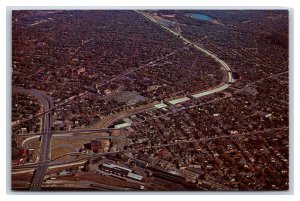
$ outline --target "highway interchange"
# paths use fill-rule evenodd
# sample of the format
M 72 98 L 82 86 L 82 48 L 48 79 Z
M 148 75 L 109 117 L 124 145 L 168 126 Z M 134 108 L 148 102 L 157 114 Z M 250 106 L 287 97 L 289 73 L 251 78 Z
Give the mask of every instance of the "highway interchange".
M 40 163 L 44 163 L 50 160 L 50 146 L 52 134 L 51 133 L 51 129 L 53 122 L 52 113 L 51 111 L 43 114 L 42 119 L 42 129 L 41 131 L 43 134 L 41 138 L 41 142 L 39 154 L 37 162 Z M 32 89 L 15 89 L 16 92 L 30 94 L 38 99 L 40 102 L 44 111 L 48 110 L 53 107 L 53 103 L 52 99 L 43 92 L 38 90 Z M 40 166 L 35 170 L 32 181 L 30 187 L 30 191 L 35 191 L 40 190 L 41 187 L 43 182 L 44 177 L 48 168 L 46 164 L 45 164 L 41 166 Z
M 51 129 L 53 122 L 52 116 L 53 110 L 59 106 L 59 105 L 54 106 L 51 98 L 41 91 L 32 89 L 23 89 L 17 88 L 13 90 L 20 93 L 26 93 L 35 96 L 41 103 L 43 111 L 40 115 L 42 118 L 42 128 L 40 133 L 21 135 L 19 137 L 29 137 L 21 143 L 24 145 L 33 140 L 37 140 L 41 136 L 41 141 L 38 159 L 36 163 L 23 165 L 13 166 L 13 174 L 16 174 L 24 172 L 32 172 L 31 168 L 35 168 L 33 178 L 29 190 L 33 191 L 37 191 L 41 189 L 46 172 L 49 166 L 66 166 L 81 162 L 92 157 L 98 157 L 112 154 L 121 153 L 134 152 L 139 150 L 123 150 L 115 152 L 109 152 L 90 155 L 79 153 L 68 153 L 71 155 L 85 155 L 85 158 L 76 159 L 69 161 L 51 161 L 50 155 L 51 153 L 51 146 L 50 146 L 52 137 L 63 137 L 74 138 L 82 136 L 86 134 L 104 132 L 110 132 L 117 129 L 106 128 L 107 126 L 118 120 L 136 113 L 138 113 L 146 110 L 167 107 L 167 105 L 163 103 L 155 104 L 154 103 L 134 110 L 126 111 L 121 114 L 116 114 L 104 119 L 99 125 L 100 129 L 85 129 L 74 131 L 52 132 Z M 190 95 L 195 98 L 198 98 L 220 92 L 228 88 L 234 81 L 230 67 L 222 60 L 212 53 L 185 38 L 162 24 L 146 13 L 139 11 L 135 11 L 137 12 L 166 30 L 173 34 L 183 42 L 184 44 L 191 45 L 214 60 L 219 63 L 223 70 L 227 72 L 227 76 L 226 77 L 227 81 L 219 85 L 214 88 Z M 174 98 L 167 101 L 173 105 L 190 100 L 190 97 L 182 97 L 178 98 Z M 121 138 L 108 136 L 104 136 L 103 139 L 110 139 L 115 138 L 121 140 L 128 140 L 125 138 Z M 157 148 L 165 146 L 171 146 L 175 144 L 168 144 L 164 145 L 161 145 L 149 147 L 148 148 Z M 182 143 L 192 143 L 187 141 Z M 124 72 L 127 74 L 131 72 Z M 92 136 L 98 138 L 100 137 Z

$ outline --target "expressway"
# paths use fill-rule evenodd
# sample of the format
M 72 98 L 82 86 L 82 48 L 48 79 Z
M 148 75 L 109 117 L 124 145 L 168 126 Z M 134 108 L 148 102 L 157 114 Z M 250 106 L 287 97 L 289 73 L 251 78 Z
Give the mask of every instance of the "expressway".
M 50 162 L 49 154 L 50 152 L 50 143 L 52 135 L 51 129 L 52 123 L 52 115 L 51 111 L 54 109 L 52 100 L 47 95 L 40 91 L 36 90 L 16 89 L 18 92 L 31 94 L 39 99 L 43 107 L 43 112 L 39 115 L 42 115 L 42 128 L 41 133 L 31 134 L 29 135 L 35 135 L 25 140 L 25 143 L 35 138 L 42 137 L 41 145 L 41 149 L 39 155 L 39 160 L 34 164 L 28 164 L 27 167 L 30 168 L 36 168 L 30 188 L 30 190 L 38 190 L 41 188 L 45 174 L 49 166 L 62 165 L 69 165 L 76 161 L 70 161 L 58 162 L 54 161 Z M 192 42 L 181 35 L 175 32 L 169 28 L 163 25 L 151 16 L 145 13 L 140 11 L 135 11 L 153 22 L 157 24 L 164 29 L 175 35 L 178 39 L 182 40 L 184 44 L 192 46 L 212 59 L 217 62 L 226 73 L 226 81 L 219 85 L 215 87 L 208 90 L 197 93 L 190 95 L 196 98 L 198 98 L 212 94 L 217 93 L 226 89 L 235 81 L 232 76 L 232 73 L 230 68 L 225 62 L 209 51 Z M 128 116 L 129 115 L 138 113 L 147 110 L 164 107 L 168 106 L 162 103 L 156 105 L 152 103 L 147 105 L 140 108 L 135 108 L 128 111 L 124 111 L 120 113 L 109 116 L 102 120 L 96 127 L 101 129 L 89 130 L 74 131 L 59 133 L 55 133 L 54 136 L 59 137 L 74 137 L 76 138 L 74 134 L 77 132 L 83 133 L 104 132 L 109 132 L 113 130 L 107 128 L 108 126 L 117 120 Z M 86 159 L 93 157 L 97 157 L 107 155 L 119 153 L 134 152 L 134 150 L 125 150 L 117 152 L 110 152 L 97 154 L 90 156 L 86 156 Z M 190 100 L 190 98 L 186 97 L 182 97 L 180 98 L 176 98 L 167 101 L 173 105 Z M 78 153 L 71 153 L 69 154 L 83 155 Z M 166 145 L 162 145 L 158 146 L 173 146 L 168 144 Z M 24 166 L 18 168 L 26 168 Z M 128 71 L 127 74 L 132 72 Z M 82 157 L 80 160 L 84 160 Z M 155 146 L 151 148 L 156 148 Z M 114 79 L 118 79 L 118 77 Z
M 105 136 L 89 135 L 88 135 L 85 133 L 75 133 L 77 134 L 69 133 L 63 133 L 61 134 L 52 134 L 52 139 L 57 138 L 63 138 L 64 140 L 68 140 L 79 139 L 83 138 L 87 140 L 88 139 L 109 140 L 126 141 L 130 140 L 124 137 Z M 34 141 L 38 140 L 39 136 L 37 135 L 35 136 L 33 136 L 26 139 L 22 142 L 22 146 L 28 148 L 31 142 Z
M 100 133 L 102 132 L 109 133 L 115 130 L 119 130 L 127 127 L 129 126 L 125 126 L 121 128 L 112 128 L 94 129 L 82 129 L 78 130 L 62 131 L 55 131 L 51 132 L 53 136 L 65 134 L 71 134 L 84 133 L 88 134 L 89 133 Z M 37 133 L 33 133 L 23 134 L 18 134 L 17 137 L 38 137 L 42 135 L 45 135 L 45 133 L 41 132 Z
M 164 29 L 168 31 L 184 42 L 182 43 L 192 46 L 206 55 L 211 58 L 222 67 L 223 70 L 227 72 L 226 81 L 228 83 L 224 83 L 217 86 L 209 90 L 191 95 L 195 98 L 199 98 L 205 96 L 222 91 L 228 88 L 231 84 L 235 82 L 235 80 L 233 79 L 231 70 L 229 66 L 224 61 L 219 58 L 214 54 L 207 50 L 192 42 L 178 33 L 167 27 L 161 23 L 153 17 L 152 16 L 141 11 L 135 11 L 140 14 L 149 20 L 157 24 Z M 175 99 L 168 101 L 171 104 L 175 104 L 184 102 L 190 100 L 190 98 L 186 97 L 181 97 L 183 98 Z M 155 105 L 156 108 L 163 108 L 167 106 L 166 104 L 162 103 Z
M 214 54 L 207 50 L 192 42 L 186 38 L 181 35 L 182 34 L 177 33 L 171 29 L 165 26 L 155 19 L 152 16 L 141 11 L 135 11 L 138 13 L 142 15 L 151 21 L 157 24 L 161 27 L 165 29 L 180 39 L 186 44 L 194 46 L 197 49 L 204 53 L 208 56 L 215 60 L 216 62 L 220 64 L 222 68 L 228 72 L 228 82 L 234 82 L 234 79 L 232 78 L 231 71 L 230 67 L 222 60 L 219 58 Z
M 43 134 L 41 138 L 41 142 L 39 154 L 37 162 L 42 163 L 48 162 L 50 158 L 49 156 L 50 152 L 51 132 L 51 127 L 53 123 L 52 114 L 53 113 L 49 112 L 43 114 L 42 118 L 41 131 Z M 37 98 L 40 102 L 42 106 L 44 112 L 47 110 L 51 109 L 53 107 L 53 103 L 52 99 L 43 92 L 38 90 L 32 89 L 18 89 L 20 88 L 14 90 L 19 93 L 25 93 L 30 94 Z M 34 173 L 32 181 L 30 186 L 30 190 L 35 191 L 40 190 L 42 184 L 48 167 L 45 163 L 44 165 L 37 167 L 37 168 Z
M 20 120 L 14 122 L 14 125 L 17 125 L 33 119 L 36 118 L 40 117 L 50 112 L 52 112 L 56 109 L 62 107 L 67 104 L 68 104 L 73 101 L 77 98 L 85 96 L 87 93 L 88 92 L 84 92 L 72 97 L 71 97 L 60 103 L 54 106 L 52 102 L 52 107 L 44 110 L 41 112 L 37 114 L 32 117 L 26 119 Z M 29 93 L 29 92 L 30 91 L 25 89 L 17 87 L 13 89 L 14 92 L 25 93 Z M 47 96 L 44 92 L 32 89 L 31 91 L 39 91 L 37 92 L 42 93 Z
M 195 143 L 200 142 L 210 142 L 219 139 L 228 138 L 232 138 L 248 136 L 258 135 L 270 133 L 271 135 L 275 132 L 273 131 L 283 130 L 287 130 L 288 128 L 284 126 L 284 127 L 275 128 L 262 130 L 253 132 L 249 132 L 233 134 L 229 135 L 224 135 L 212 137 L 203 137 L 199 139 L 187 140 L 180 140 L 173 143 L 164 144 L 144 147 L 128 150 L 123 150 L 111 152 L 107 152 L 94 154 L 90 155 L 76 152 L 64 154 L 62 156 L 68 155 L 77 156 L 83 156 L 83 158 L 76 159 L 71 161 L 55 161 L 40 163 L 36 163 L 20 165 L 14 167 L 15 170 L 21 169 L 21 171 L 17 171 L 12 173 L 12 174 L 16 174 L 32 172 L 31 168 L 43 167 L 47 164 L 50 168 L 50 169 L 58 167 L 67 166 L 65 167 L 75 164 L 80 163 L 80 164 L 85 162 L 82 162 L 90 158 L 97 158 L 101 156 L 113 155 L 115 154 L 122 153 L 122 154 L 138 152 L 138 151 L 146 149 L 159 149 L 165 147 L 175 146 L 179 144 Z

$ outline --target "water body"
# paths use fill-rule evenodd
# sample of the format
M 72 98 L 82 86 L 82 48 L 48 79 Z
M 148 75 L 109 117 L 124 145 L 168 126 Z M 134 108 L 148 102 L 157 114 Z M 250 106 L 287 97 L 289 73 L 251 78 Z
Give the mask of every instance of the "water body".
M 190 13 L 185 15 L 195 19 L 205 21 L 209 21 L 214 20 L 214 19 L 206 15 L 198 13 Z

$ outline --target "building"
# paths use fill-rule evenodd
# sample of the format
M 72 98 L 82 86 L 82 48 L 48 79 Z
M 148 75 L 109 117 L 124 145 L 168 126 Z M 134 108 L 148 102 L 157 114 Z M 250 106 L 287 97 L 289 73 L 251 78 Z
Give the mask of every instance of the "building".
M 97 153 L 100 148 L 101 150 L 102 145 L 101 147 L 101 142 L 100 142 L 97 140 L 91 140 L 91 142 L 89 143 L 84 144 L 84 149 L 90 150 L 95 153 Z
M 136 180 L 141 181 L 143 177 L 140 175 L 133 173 L 134 172 L 130 169 L 120 166 L 110 163 L 104 163 L 100 165 L 99 164 L 99 168 L 104 171 L 120 176 L 127 177 Z

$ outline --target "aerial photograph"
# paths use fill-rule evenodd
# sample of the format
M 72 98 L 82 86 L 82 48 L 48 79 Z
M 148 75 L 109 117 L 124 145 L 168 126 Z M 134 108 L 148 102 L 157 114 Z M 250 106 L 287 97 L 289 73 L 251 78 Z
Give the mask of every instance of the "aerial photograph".
M 73 10 L 14 10 L 11 15 L 11 137 L 11 167 L 11 191 L 51 191 L 201 191 L 289 191 L 289 10 L 283 9 L 230 10 L 196 9 L 95 10 L 91 9 Z

